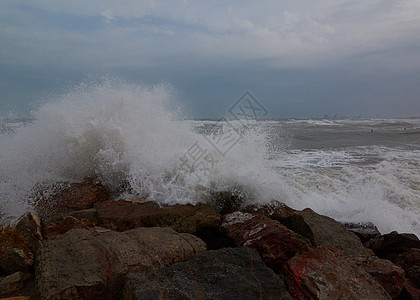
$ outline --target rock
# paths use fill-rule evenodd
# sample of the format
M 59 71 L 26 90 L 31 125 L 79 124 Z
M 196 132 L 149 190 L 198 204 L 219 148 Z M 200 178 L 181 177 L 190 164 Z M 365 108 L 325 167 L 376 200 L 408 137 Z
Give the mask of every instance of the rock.
M 8 247 L 0 258 L 0 268 L 3 272 L 7 274 L 11 274 L 19 271 L 28 272 L 30 268 L 33 264 L 33 254 L 30 252 L 26 254 L 23 250 L 12 247 Z
M 296 256 L 292 258 L 284 264 L 283 269 L 286 283 L 289 287 L 289 292 L 297 299 L 392 299 L 386 291 L 381 285 L 374 280 L 372 276 L 359 267 L 354 260 L 349 257 L 342 251 L 330 246 L 320 246 L 314 249 L 311 249 L 307 252 Z
M 22 233 L 14 227 L 6 226 L 2 226 L 0 229 L 0 271 L 6 274 L 11 274 L 20 271 L 27 272 L 30 267 L 33 263 L 33 255 L 30 249 L 29 241 L 23 237 Z
M 169 226 L 179 232 L 193 233 L 202 228 L 218 228 L 220 221 L 220 215 L 209 205 L 205 204 L 189 205 L 161 206 L 154 202 L 149 202 L 143 203 L 121 200 L 117 201 L 97 202 L 95 206 L 101 226 L 114 230 L 121 231 L 139 227 L 164 227 Z
M 67 214 L 67 215 L 75 218 L 79 220 L 86 220 L 93 224 L 97 224 L 98 222 L 98 218 L 96 209 L 92 208 L 89 209 L 81 210 L 71 212 Z
M 187 260 L 195 254 L 206 250 L 205 243 L 193 235 L 184 233 L 180 234 L 169 228 L 139 228 L 123 232 L 78 229 L 74 229 L 41 242 L 36 257 L 36 283 L 41 299 L 69 298 L 84 299 L 108 299 L 116 297 L 123 284 L 123 276 L 128 272 L 144 271 L 153 267 L 161 267 Z
M 44 237 L 47 239 L 55 235 L 62 234 L 72 229 L 79 229 L 83 228 L 94 227 L 96 224 L 84 219 L 79 220 L 71 216 L 63 216 L 48 222 L 44 227 Z
M 246 198 L 242 193 L 243 189 L 241 188 L 235 188 L 231 190 L 225 190 L 213 191 L 210 196 L 208 202 L 211 206 L 215 208 L 218 213 L 222 215 L 234 212 L 241 209 L 245 202 Z
M 31 274 L 20 272 L 16 272 L 0 280 L 0 297 L 7 297 L 15 295 L 21 291 L 24 287 L 27 282 L 32 276 Z
M 403 288 L 403 284 L 405 279 L 405 273 L 403 269 L 395 265 L 390 261 L 385 259 L 381 259 L 375 256 L 366 257 L 364 261 L 358 264 L 361 268 L 372 276 L 388 293 L 392 298 L 392 299 L 396 299 L 400 294 Z
M 396 264 L 404 269 L 406 273 L 406 277 L 412 280 L 416 285 L 420 286 L 420 249 L 416 248 L 412 248 L 404 252 L 397 257 Z
M 270 269 L 265 266 L 255 250 L 247 248 L 225 248 L 195 255 L 191 260 L 168 267 L 137 273 L 128 274 L 123 292 L 123 299 L 140 299 L 144 300 L 151 299 L 292 299 L 284 287 L 283 280 Z
M 381 235 L 381 234 L 377 228 L 374 224 L 369 222 L 365 223 L 353 223 L 345 222 L 347 223 L 343 223 L 344 227 L 345 227 L 350 231 L 357 235 L 363 243 L 365 243 L 372 239 Z
M 402 300 L 420 300 L 420 287 L 413 283 L 411 280 L 407 279 L 404 282 L 404 287 L 402 292 L 399 298 L 397 299 Z
M 310 243 L 299 235 L 288 229 L 279 222 L 262 215 L 255 215 L 238 211 L 224 216 L 221 226 L 221 230 L 234 240 L 237 246 L 245 246 L 256 249 L 259 254 L 265 263 L 276 272 L 280 271 L 283 264 L 298 253 L 306 251 L 310 248 Z
M 49 218 L 62 215 L 77 210 L 92 208 L 93 204 L 97 202 L 105 201 L 110 199 L 110 191 L 97 180 L 93 179 L 87 179 L 81 183 L 63 184 L 57 184 L 53 189 L 52 195 L 46 194 L 42 189 L 36 197 L 35 203 L 36 209 L 39 215 L 45 218 Z
M 296 210 L 289 207 L 285 204 L 277 201 L 273 201 L 270 203 L 265 205 L 259 206 L 248 206 L 240 211 L 255 214 L 259 214 L 264 215 L 271 218 L 271 219 L 276 220 L 283 224 L 293 213 L 297 212 Z
M 286 225 L 290 229 L 309 239 L 313 246 L 330 245 L 345 252 L 349 256 L 354 258 L 368 256 L 374 254 L 371 250 L 364 247 L 359 238 L 354 234 L 348 231 L 343 225 L 329 217 L 318 214 L 308 208 L 301 211 L 297 211 L 287 218 Z
M 407 233 L 401 234 L 395 231 L 381 236 L 372 240 L 365 244 L 369 248 L 373 250 L 378 257 L 388 259 L 395 263 L 397 260 L 399 255 L 412 248 L 420 248 L 420 241 L 416 235 Z
M 18 296 L 14 297 L 10 297 L 4 298 L 0 298 L 0 300 L 29 300 L 32 298 L 29 296 Z
M 36 214 L 32 212 L 28 212 L 19 218 L 16 224 L 16 229 L 20 231 L 24 238 L 26 238 L 29 242 L 30 250 L 35 253 L 38 241 L 43 239 L 41 231 L 41 223 L 39 218 Z

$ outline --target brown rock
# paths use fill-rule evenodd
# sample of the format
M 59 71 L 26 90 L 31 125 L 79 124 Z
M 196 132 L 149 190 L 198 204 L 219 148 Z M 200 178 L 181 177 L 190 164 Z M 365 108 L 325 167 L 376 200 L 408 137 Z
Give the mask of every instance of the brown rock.
M 420 248 L 420 241 L 416 235 L 407 233 L 401 234 L 395 231 L 391 232 L 391 233 L 383 235 L 368 242 L 366 246 L 373 250 L 378 257 L 388 259 L 395 263 L 397 260 L 399 255 L 412 248 Z
M 31 251 L 36 253 L 36 246 L 39 240 L 42 240 L 41 223 L 39 218 L 36 214 L 32 212 L 28 212 L 19 218 L 16 224 L 16 229 L 20 231 L 23 236 L 29 241 Z
M 18 271 L 22 271 L 27 272 L 30 267 L 33 263 L 33 255 L 30 249 L 28 240 L 24 238 L 20 231 L 13 227 L 7 226 L 2 226 L 0 229 L 0 269 L 3 273 L 8 274 L 14 273 Z
M 352 223 L 346 222 L 348 223 L 343 223 L 344 227 L 345 227 L 350 231 L 357 235 L 363 243 L 365 243 L 372 239 L 376 237 L 379 237 L 381 234 L 375 225 L 369 222 L 365 223 Z
M 406 277 L 412 280 L 416 285 L 420 286 L 420 249 L 416 248 L 412 248 L 404 252 L 397 257 L 396 264 L 401 267 L 406 271 Z
M 217 228 L 220 223 L 220 215 L 209 205 L 205 204 L 189 205 L 161 206 L 157 203 L 151 202 L 142 203 L 129 201 L 120 200 L 95 203 L 95 206 L 101 226 L 114 230 L 121 231 L 139 227 L 164 227 L 169 226 L 179 232 L 184 232 L 191 233 L 195 232 L 201 228 Z
M 416 285 L 415 283 L 408 279 L 407 278 L 404 282 L 403 290 L 399 298 L 397 299 L 402 300 L 420 300 L 420 286 Z
M 109 299 L 116 297 L 123 284 L 124 274 L 148 269 L 152 267 L 160 267 L 169 265 L 189 259 L 195 254 L 206 250 L 205 243 L 196 237 L 186 233 L 180 234 L 169 228 L 139 228 L 123 232 L 106 231 L 99 233 L 95 230 L 75 229 L 41 242 L 36 258 L 36 275 L 37 287 L 42 299 L 68 298 L 85 299 Z
M 15 295 L 20 292 L 20 290 L 24 287 L 26 283 L 32 276 L 31 274 L 20 272 L 16 272 L 0 280 L 0 297 L 8 297 L 14 295 Z
M 318 214 L 309 208 L 293 213 L 287 220 L 286 226 L 304 237 L 310 240 L 313 246 L 330 245 L 338 249 L 343 251 L 352 258 L 363 257 L 369 255 L 373 255 L 373 252 L 369 249 L 365 248 L 358 237 L 354 234 L 348 231 L 343 225 L 329 217 Z
M 366 272 L 357 265 L 354 260 L 347 256 L 344 252 L 329 246 L 320 246 L 305 253 L 295 256 L 285 263 L 283 267 L 283 273 L 291 295 L 298 299 L 392 299 L 386 290 L 378 283 Z
M 48 218 L 65 214 L 77 210 L 92 208 L 93 204 L 97 202 L 105 201 L 110 199 L 110 191 L 97 180 L 93 179 L 87 179 L 81 183 L 65 184 L 67 183 L 58 184 L 54 187 L 52 196 L 44 194 L 41 190 L 35 201 L 36 209 L 40 216 Z
M 30 300 L 31 297 L 29 296 L 18 296 L 14 297 L 10 297 L 4 298 L 0 298 L 0 300 Z
M 126 284 L 123 293 L 123 299 L 231 299 L 263 299 L 288 300 L 292 299 L 288 293 L 280 276 L 278 276 L 262 262 L 255 250 L 248 248 L 225 248 L 214 251 L 209 251 L 196 255 L 190 260 L 167 267 L 136 273 L 129 273 L 126 280 Z
M 310 243 L 299 235 L 288 229 L 279 222 L 262 215 L 255 215 L 238 211 L 224 216 L 221 226 L 221 230 L 234 240 L 237 246 L 245 246 L 256 249 L 259 254 L 265 263 L 275 271 L 278 272 L 286 261 L 298 253 L 306 251 L 310 248 Z
M 381 259 L 375 256 L 366 257 L 364 261 L 358 264 L 361 268 L 372 276 L 389 294 L 395 300 L 400 294 L 403 288 L 403 284 L 405 279 L 405 273 L 403 269 L 395 265 L 390 261 L 385 259 Z
M 79 229 L 83 228 L 94 227 L 96 224 L 84 219 L 79 220 L 71 216 L 63 216 L 51 221 L 50 221 L 45 225 L 44 226 L 44 237 L 47 239 L 55 235 L 62 234 L 72 229 Z
M 259 206 L 248 206 L 240 211 L 255 214 L 259 214 L 264 215 L 271 218 L 271 219 L 276 220 L 283 224 L 292 214 L 296 212 L 296 210 L 289 207 L 285 204 L 277 201 L 273 201 L 270 203 L 265 205 Z
M 33 264 L 33 255 L 31 252 L 25 253 L 23 250 L 12 247 L 10 247 L 5 250 L 3 254 L 0 258 L 0 268 L 3 272 L 7 274 L 11 274 L 19 271 L 28 272 L 30 268 Z

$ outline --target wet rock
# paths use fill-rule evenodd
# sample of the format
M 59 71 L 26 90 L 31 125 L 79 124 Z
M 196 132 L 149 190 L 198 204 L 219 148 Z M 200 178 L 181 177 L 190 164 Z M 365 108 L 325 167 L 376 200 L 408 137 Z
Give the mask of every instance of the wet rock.
M 110 198 L 110 191 L 105 187 L 96 179 L 87 179 L 81 183 L 63 184 L 56 184 L 48 194 L 42 189 L 46 189 L 40 186 L 35 202 L 36 210 L 41 217 L 48 218 L 65 214 L 73 211 L 87 209 L 92 207 L 94 203 L 109 200 Z
M 153 267 L 161 267 L 187 260 L 195 254 L 206 250 L 205 243 L 195 236 L 184 233 L 180 234 L 169 228 L 138 228 L 124 232 L 78 229 L 71 230 L 61 235 L 55 236 L 41 242 L 36 258 L 36 281 L 38 290 L 42 299 L 64 298 L 89 299 L 108 299 L 116 297 L 123 284 L 124 273 L 130 272 L 143 271 Z
M 403 290 L 399 298 L 397 299 L 402 300 L 420 300 L 420 286 L 416 285 L 415 283 L 408 279 L 407 278 L 404 282 L 404 285 Z
M 391 297 L 383 287 L 373 279 L 374 278 L 357 265 L 355 261 L 348 256 L 342 251 L 330 246 L 320 246 L 305 253 L 295 256 L 285 263 L 283 267 L 283 273 L 285 276 L 285 280 L 289 287 L 289 292 L 297 299 L 391 299 Z
M 88 220 L 84 219 L 79 220 L 71 216 L 63 216 L 51 221 L 44 225 L 44 237 L 47 239 L 55 235 L 62 234 L 72 229 L 79 229 L 93 227 L 97 224 L 93 223 Z
M 361 268 L 372 276 L 388 293 L 392 298 L 392 299 L 396 299 L 400 294 L 403 288 L 403 284 L 405 279 L 405 273 L 403 269 L 395 265 L 390 261 L 385 259 L 381 259 L 375 256 L 370 256 L 365 258 L 363 262 L 357 264 L 361 267 Z
M 365 223 L 355 223 L 345 222 L 347 223 L 343 223 L 344 227 L 345 227 L 350 231 L 357 235 L 363 243 L 365 243 L 372 239 L 376 237 L 379 237 L 381 234 L 377 228 L 374 224 L 369 222 Z
M 0 229 L 0 272 L 8 275 L 16 272 L 21 271 L 26 272 L 30 268 L 33 263 L 33 255 L 30 249 L 30 245 L 28 240 L 24 238 L 21 232 L 14 227 L 6 226 L 2 226 Z
M 329 217 L 318 214 L 308 208 L 302 211 L 294 212 L 288 219 L 287 217 L 286 226 L 290 229 L 309 239 L 313 246 L 330 245 L 338 249 L 343 251 L 352 258 L 363 257 L 369 255 L 373 255 L 373 252 L 369 249 L 365 248 L 358 237 L 354 234 L 348 231 L 343 225 Z
M 191 260 L 171 266 L 139 273 L 132 273 L 128 274 L 123 294 L 123 299 L 250 299 L 292 299 L 284 287 L 283 280 L 270 269 L 265 266 L 255 250 L 247 248 L 225 248 L 195 255 Z
M 20 272 L 16 272 L 2 279 L 0 279 L 0 297 L 7 297 L 12 296 L 17 294 L 23 289 L 26 284 L 28 280 L 32 278 L 32 275 L 27 273 Z
M 378 257 L 388 259 L 395 263 L 397 260 L 399 255 L 407 251 L 412 248 L 420 248 L 420 241 L 417 236 L 413 234 L 409 234 L 405 233 L 401 234 L 395 231 L 381 236 L 370 241 L 366 245 L 367 247 L 373 250 Z
M 276 220 L 283 224 L 293 213 L 297 212 L 298 211 L 289 207 L 285 204 L 277 201 L 274 201 L 270 203 L 265 205 L 259 206 L 248 206 L 241 210 L 242 212 L 246 212 L 248 213 L 264 215 L 274 220 Z
M 20 231 L 24 238 L 26 238 L 29 242 L 30 248 L 32 252 L 36 252 L 36 246 L 39 240 L 42 240 L 41 225 L 40 219 L 36 214 L 32 212 L 28 212 L 19 218 L 16 224 L 16 229 Z
M 215 191 L 211 193 L 208 203 L 215 208 L 218 213 L 222 215 L 234 212 L 241 209 L 245 202 L 246 196 L 242 194 L 244 190 L 241 188 L 235 188 L 231 190 L 225 190 Z
M 95 204 L 99 221 L 102 226 L 113 230 L 122 231 L 139 227 L 153 227 L 157 226 L 162 227 L 169 226 L 179 232 L 193 233 L 202 228 L 217 228 L 220 223 L 220 216 L 211 206 L 206 204 L 188 205 L 162 206 L 153 202 L 140 203 L 131 201 L 120 200 L 114 201 L 100 202 Z
M 256 249 L 259 254 L 267 265 L 277 272 L 281 269 L 282 265 L 289 259 L 298 253 L 303 252 L 309 249 L 310 245 L 308 241 L 294 232 L 288 229 L 279 222 L 262 215 L 255 215 L 238 211 L 224 216 L 221 226 L 221 230 L 234 240 L 237 246 L 245 246 Z
M 412 280 L 416 285 L 420 286 L 420 249 L 416 248 L 412 248 L 404 252 L 397 257 L 396 264 L 404 269 L 406 273 L 406 277 Z
M 3 272 L 7 274 L 11 274 L 19 271 L 28 272 L 30 268 L 33 264 L 33 255 L 31 252 L 25 253 L 23 250 L 12 247 L 8 247 L 0 258 L 0 268 Z

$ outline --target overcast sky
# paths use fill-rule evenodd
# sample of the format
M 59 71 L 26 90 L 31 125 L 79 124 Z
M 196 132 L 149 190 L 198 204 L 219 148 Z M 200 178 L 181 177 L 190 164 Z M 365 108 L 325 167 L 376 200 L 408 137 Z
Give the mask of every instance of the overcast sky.
M 0 5 L 0 115 L 10 113 L 27 114 L 31 103 L 63 91 L 87 78 L 107 74 L 123 78 L 127 81 L 150 84 L 168 82 L 177 90 L 176 97 L 186 105 L 195 117 L 219 117 L 248 90 L 266 107 L 270 117 L 321 117 L 328 115 L 373 117 L 420 116 L 420 0 L 350 0 L 253 1 L 215 0 L 211 1 L 177 0 L 82 0 L 63 1 L 53 0 L 1 0 Z

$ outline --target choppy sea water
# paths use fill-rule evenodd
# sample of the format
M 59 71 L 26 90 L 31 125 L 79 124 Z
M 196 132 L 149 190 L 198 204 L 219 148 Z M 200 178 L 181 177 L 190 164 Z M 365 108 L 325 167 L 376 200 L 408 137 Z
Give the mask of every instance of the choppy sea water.
M 230 120 L 181 120 L 182 115 L 173 115 L 170 91 L 165 86 L 140 87 L 112 81 L 78 88 L 43 106 L 29 119 L 0 119 L 0 213 L 12 219 L 30 209 L 34 190 L 41 188 L 47 190 L 52 183 L 65 181 L 73 182 L 94 176 L 99 178 L 112 189 L 120 191 L 122 185 L 125 189 L 119 197 L 143 196 L 157 202 L 170 204 L 207 202 L 216 191 L 229 191 L 241 196 L 247 203 L 262 204 L 274 200 L 281 201 L 296 209 L 310 208 L 341 221 L 360 222 L 373 222 L 383 234 L 395 230 L 420 235 L 420 119 L 295 120 L 290 119 L 241 122 Z

